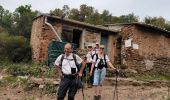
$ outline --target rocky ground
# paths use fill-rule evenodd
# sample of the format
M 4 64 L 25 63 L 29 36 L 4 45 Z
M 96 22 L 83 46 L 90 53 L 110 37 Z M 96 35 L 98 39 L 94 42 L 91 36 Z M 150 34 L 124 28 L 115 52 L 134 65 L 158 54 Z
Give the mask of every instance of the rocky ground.
M 166 98 L 169 96 L 168 95 L 168 87 L 160 85 L 151 85 L 139 84 L 135 85 L 128 82 L 132 82 L 132 79 L 119 79 L 118 82 L 118 100 L 170 100 Z M 56 100 L 56 95 L 55 93 L 51 94 L 45 94 L 42 90 L 42 88 L 35 88 L 30 91 L 24 92 L 23 86 L 21 85 L 22 86 L 13 87 L 9 86 L 5 87 L 0 87 L 0 100 Z M 102 100 L 113 100 L 113 96 L 115 88 L 114 85 L 114 78 L 110 79 L 106 79 L 104 86 L 102 88 Z M 84 93 L 86 100 L 93 100 L 94 91 L 93 88 L 85 88 L 84 91 Z M 83 100 L 82 90 L 79 90 L 76 95 L 75 100 Z M 65 100 L 67 100 L 66 97 Z M 114 100 L 116 100 L 115 98 Z

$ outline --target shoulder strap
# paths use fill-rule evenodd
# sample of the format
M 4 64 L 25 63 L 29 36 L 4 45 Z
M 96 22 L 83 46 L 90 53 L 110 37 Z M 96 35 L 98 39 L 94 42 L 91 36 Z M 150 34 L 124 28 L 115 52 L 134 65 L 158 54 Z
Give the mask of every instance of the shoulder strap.
M 104 57 L 105 65 L 106 69 L 108 66 L 107 65 L 106 58 L 106 54 L 104 54 Z
M 96 55 L 96 63 L 98 59 L 98 54 L 94 54 Z
M 79 64 L 77 62 L 76 56 L 73 52 L 73 58 L 75 62 L 76 66 L 79 72 L 80 69 Z
M 62 70 L 62 63 L 64 58 L 64 54 L 63 53 L 60 61 L 60 64 L 59 64 Z
M 73 54 L 73 58 L 75 62 L 76 66 L 77 65 L 77 61 L 76 56 L 77 55 Z

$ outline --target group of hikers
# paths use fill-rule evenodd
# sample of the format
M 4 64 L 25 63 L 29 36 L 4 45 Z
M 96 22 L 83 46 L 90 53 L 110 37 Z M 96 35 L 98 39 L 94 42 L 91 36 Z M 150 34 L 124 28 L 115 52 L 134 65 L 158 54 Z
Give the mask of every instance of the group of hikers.
M 110 67 L 114 73 L 115 72 L 118 70 L 112 65 L 112 64 L 109 59 L 109 58 L 105 52 L 104 53 L 105 46 L 98 43 L 96 43 L 96 45 L 93 49 L 92 45 L 89 45 L 87 46 L 88 52 L 85 58 L 84 59 L 80 58 L 77 54 L 72 53 L 73 49 L 72 50 L 72 46 L 70 43 L 66 43 L 64 47 L 64 54 L 59 55 L 57 59 L 55 60 L 54 65 L 56 70 L 58 74 L 58 80 L 60 80 L 59 88 L 58 91 L 57 96 L 57 100 L 63 100 L 67 93 L 68 91 L 68 100 L 74 100 L 75 95 L 78 89 L 77 85 L 79 85 L 80 84 L 76 81 L 79 79 L 81 79 L 81 77 L 85 74 L 83 74 L 85 69 L 88 69 L 88 75 L 90 75 L 89 81 L 89 85 L 92 85 L 94 89 L 94 100 L 101 100 L 102 88 L 103 82 L 106 75 L 106 68 Z

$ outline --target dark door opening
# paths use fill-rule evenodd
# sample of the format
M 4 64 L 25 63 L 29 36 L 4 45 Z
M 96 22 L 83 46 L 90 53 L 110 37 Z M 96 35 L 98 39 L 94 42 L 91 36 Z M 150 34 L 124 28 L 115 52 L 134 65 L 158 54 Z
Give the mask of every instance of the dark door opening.
M 100 44 L 105 46 L 105 50 L 104 48 L 106 54 L 107 52 L 108 54 L 107 49 L 108 39 L 108 35 L 106 35 L 102 34 L 101 37 L 101 43 Z
M 82 32 L 81 30 L 73 29 L 73 34 L 72 43 L 77 44 L 77 48 L 79 48 L 80 44 L 80 39 Z

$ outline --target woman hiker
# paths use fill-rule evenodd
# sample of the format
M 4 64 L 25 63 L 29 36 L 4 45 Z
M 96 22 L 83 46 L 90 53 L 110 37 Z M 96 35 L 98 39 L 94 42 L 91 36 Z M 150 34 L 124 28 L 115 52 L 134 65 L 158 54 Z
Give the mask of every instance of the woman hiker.
M 100 45 L 100 48 L 98 54 L 95 55 L 93 59 L 91 68 L 90 73 L 91 76 L 94 69 L 94 79 L 93 83 L 95 96 L 94 94 L 94 100 L 101 100 L 102 88 L 103 83 L 106 73 L 106 68 L 108 68 L 107 64 L 108 66 L 109 64 L 109 67 L 113 69 L 114 72 L 116 72 L 116 68 L 113 66 L 108 57 L 104 52 L 104 45 Z

